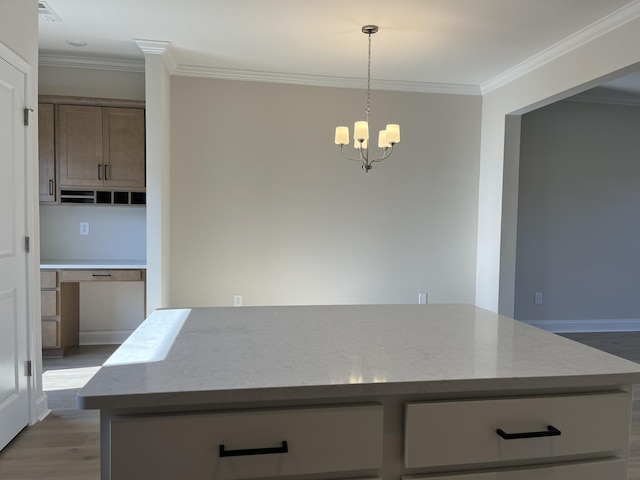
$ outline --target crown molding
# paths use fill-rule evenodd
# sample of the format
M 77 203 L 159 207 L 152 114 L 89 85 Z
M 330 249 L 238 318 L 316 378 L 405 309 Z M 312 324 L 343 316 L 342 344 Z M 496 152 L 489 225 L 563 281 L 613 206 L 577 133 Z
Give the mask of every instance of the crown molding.
M 502 87 L 581 46 L 637 18 L 640 14 L 640 0 L 636 0 L 625 6 L 540 52 L 526 60 L 480 85 L 480 89 L 483 95 Z
M 364 79 L 345 77 L 324 76 L 280 73 L 196 66 L 178 65 L 172 75 L 178 76 L 210 78 L 232 80 L 312 86 L 361 89 L 367 87 Z M 476 85 L 443 84 L 422 82 L 379 80 L 371 79 L 372 90 L 380 90 L 410 92 L 467 95 L 481 95 L 480 87 Z
M 87 57 L 70 56 L 51 54 L 41 54 L 39 56 L 39 66 L 45 66 L 58 67 L 81 68 L 104 70 L 110 70 L 127 72 L 144 73 L 145 69 L 144 60 L 130 60 Z
M 142 52 L 146 55 L 161 55 L 164 64 L 170 74 L 173 74 L 177 66 L 177 64 L 173 56 L 171 42 L 163 41 L 139 39 L 133 39 Z
M 311 86 L 361 89 L 367 87 L 364 79 L 344 77 L 321 76 L 267 72 L 209 67 L 180 65 L 176 63 L 171 52 L 171 42 L 148 41 L 135 39 L 136 43 L 145 55 L 161 55 L 170 74 L 176 76 L 197 77 Z M 145 73 L 145 60 L 129 60 L 71 56 L 48 54 L 40 54 L 39 65 L 44 66 L 95 69 Z M 423 82 L 380 80 L 371 79 L 372 88 L 376 90 L 463 95 L 481 95 L 480 87 L 476 85 L 446 84 Z

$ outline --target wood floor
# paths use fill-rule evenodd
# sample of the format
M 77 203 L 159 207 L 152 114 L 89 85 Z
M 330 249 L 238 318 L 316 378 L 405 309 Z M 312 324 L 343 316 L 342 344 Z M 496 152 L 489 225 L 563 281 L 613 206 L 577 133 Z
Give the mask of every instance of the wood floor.
M 99 437 L 99 412 L 78 410 L 76 406 L 76 393 L 89 379 L 97 369 L 113 352 L 117 346 L 81 346 L 63 359 L 44 359 L 43 387 L 48 396 L 49 407 L 52 411 L 43 421 L 31 427 L 25 428 L 0 454 L 0 480 L 100 480 Z
M 114 350 L 116 346 L 83 346 L 61 359 L 49 359 L 44 361 L 43 385 L 47 392 L 52 413 L 45 419 L 34 426 L 25 428 L 0 454 L 0 480 L 99 480 L 99 412 L 77 410 L 75 403 L 75 394 Z M 562 335 L 574 340 L 636 362 L 640 364 L 640 332 L 596 333 Z M 633 395 L 632 432 L 628 480 L 640 480 L 640 385 L 635 385 Z

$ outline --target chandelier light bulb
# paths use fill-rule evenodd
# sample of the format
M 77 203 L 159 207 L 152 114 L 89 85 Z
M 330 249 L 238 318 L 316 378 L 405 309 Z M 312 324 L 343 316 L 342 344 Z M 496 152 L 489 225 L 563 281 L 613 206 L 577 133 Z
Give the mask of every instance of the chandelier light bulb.
M 395 124 L 388 124 L 387 126 L 386 124 L 387 139 L 389 143 L 389 144 L 393 144 L 401 142 L 400 141 L 400 129 L 399 125 Z
M 367 121 L 356 121 L 354 125 L 354 140 L 369 140 L 369 130 Z
M 387 134 L 386 130 L 382 130 L 379 132 L 378 143 L 378 147 L 383 149 L 389 147 L 390 145 L 387 139 Z
M 349 142 L 349 128 L 345 126 L 338 126 L 340 127 L 336 127 L 335 138 L 335 143 L 338 145 L 347 145 Z

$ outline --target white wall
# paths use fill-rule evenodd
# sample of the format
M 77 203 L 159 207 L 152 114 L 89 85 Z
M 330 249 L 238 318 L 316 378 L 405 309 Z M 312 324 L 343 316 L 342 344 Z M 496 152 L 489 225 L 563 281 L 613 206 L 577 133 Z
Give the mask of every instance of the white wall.
M 71 205 L 43 205 L 40 209 L 42 256 L 43 260 L 132 260 L 145 262 L 146 257 L 146 207 L 134 207 Z M 102 343 L 117 341 L 123 334 L 136 328 L 144 318 L 144 290 L 142 282 L 102 282 L 94 284 L 80 284 L 80 327 L 81 343 Z M 140 100 L 145 100 L 145 73 L 81 68 L 43 66 L 40 70 L 39 93 L 43 95 L 55 95 Z M 88 221 L 90 225 L 90 235 L 84 238 L 79 235 L 79 221 Z
M 151 312 L 158 308 L 170 306 L 170 241 L 171 237 L 170 220 L 171 203 L 170 180 L 171 159 L 170 154 L 171 120 L 171 106 L 170 95 L 171 77 L 169 73 L 171 62 L 171 48 L 170 43 L 141 40 L 135 40 L 144 53 L 146 74 L 145 95 L 147 108 L 146 121 L 146 142 L 147 162 L 146 166 L 147 186 L 147 257 L 148 261 L 147 280 L 147 311 Z
M 41 258 L 45 260 L 132 260 L 144 262 L 146 237 L 145 224 L 145 207 L 120 206 L 60 205 L 41 205 Z M 90 222 L 90 234 L 86 236 L 80 235 L 79 226 L 80 222 Z
M 396 303 L 416 303 L 418 292 L 428 291 L 430 302 L 473 302 L 476 243 L 477 184 L 481 98 L 473 96 L 378 92 L 372 94 L 372 126 L 383 127 L 383 123 L 400 123 L 403 137 L 392 157 L 365 174 L 357 163 L 344 160 L 333 140 L 335 125 L 349 124 L 363 116 L 365 96 L 360 90 L 295 86 L 177 77 L 172 78 L 171 96 L 171 306 L 231 305 L 235 293 L 243 294 L 245 305 Z
M 518 220 L 514 213 L 502 217 L 503 174 L 505 139 L 505 117 L 512 113 L 524 113 L 592 87 L 608 79 L 630 73 L 640 61 L 640 50 L 634 47 L 640 42 L 640 19 L 636 14 L 631 20 L 612 29 L 603 31 L 597 38 L 546 63 L 538 68 L 483 96 L 479 203 L 478 218 L 478 256 L 476 305 L 497 312 L 499 303 L 499 292 L 513 290 L 505 285 L 500 286 L 500 262 L 501 234 L 503 225 L 508 229 Z M 505 202 L 517 202 L 517 186 L 503 190 L 513 198 L 504 198 Z M 503 258 L 502 262 L 515 262 L 515 248 L 508 246 L 513 255 L 511 259 Z
M 37 64 L 38 55 L 37 46 L 38 29 L 37 16 L 37 2 L 34 0 L 3 0 L 0 4 L 0 41 L 6 46 L 26 61 L 35 68 Z M 37 75 L 35 78 L 36 82 L 34 86 L 37 85 Z
M 40 94 L 48 95 L 74 96 L 136 100 L 145 100 L 144 79 L 144 73 L 138 72 L 116 71 L 98 69 L 54 66 L 40 66 Z
M 564 101 L 553 104 L 522 116 L 515 311 L 517 320 L 547 320 L 640 319 L 640 249 L 640 160 L 640 107 Z M 543 305 L 534 305 L 534 292 L 543 292 Z

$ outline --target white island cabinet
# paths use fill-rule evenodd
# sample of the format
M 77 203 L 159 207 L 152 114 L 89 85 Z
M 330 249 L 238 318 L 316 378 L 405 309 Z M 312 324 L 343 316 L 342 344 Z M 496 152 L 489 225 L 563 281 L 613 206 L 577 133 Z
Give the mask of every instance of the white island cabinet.
M 639 365 L 470 305 L 379 305 L 169 309 L 155 311 L 115 353 L 78 395 L 80 408 L 101 410 L 102 480 L 188 480 L 276 478 L 295 480 L 399 479 L 410 480 L 626 480 L 629 449 L 632 383 L 640 383 Z

